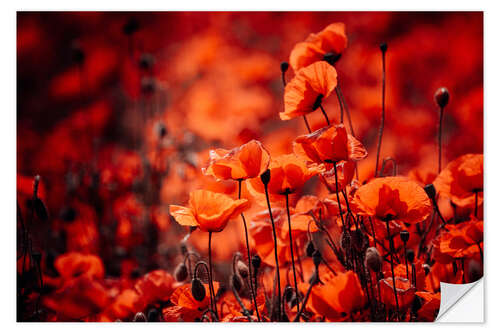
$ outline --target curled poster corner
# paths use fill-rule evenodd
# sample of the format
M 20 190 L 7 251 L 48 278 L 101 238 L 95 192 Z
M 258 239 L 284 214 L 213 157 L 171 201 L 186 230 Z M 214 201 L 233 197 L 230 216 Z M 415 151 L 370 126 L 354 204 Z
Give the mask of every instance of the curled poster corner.
M 440 282 L 441 290 L 441 298 L 440 309 L 436 319 L 437 322 L 483 322 L 484 319 L 483 314 L 483 277 L 481 279 L 472 283 L 464 284 L 451 284 Z M 473 297 L 465 303 L 461 301 L 461 300 L 467 294 L 477 285 L 477 293 L 474 293 Z M 460 313 L 455 316 L 450 313 L 446 313 L 453 307 L 454 308 L 455 304 L 460 305 L 460 307 L 464 307 L 464 309 L 459 309 Z M 469 314 L 466 317 L 475 319 L 467 319 L 461 314 Z M 475 317 L 474 314 L 478 314 Z

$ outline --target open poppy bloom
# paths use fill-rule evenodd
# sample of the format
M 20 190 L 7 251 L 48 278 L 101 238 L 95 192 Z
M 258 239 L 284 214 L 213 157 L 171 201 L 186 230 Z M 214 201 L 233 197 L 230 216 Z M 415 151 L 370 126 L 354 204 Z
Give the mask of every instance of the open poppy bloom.
M 396 290 L 398 299 L 398 303 L 399 309 L 407 309 L 411 304 L 415 296 L 415 288 L 408 279 L 400 277 L 396 277 Z M 382 302 L 387 306 L 392 308 L 396 308 L 394 292 L 392 276 L 379 281 L 379 285 L 382 299 Z
M 159 301 L 167 301 L 174 290 L 173 286 L 175 281 L 173 277 L 168 273 L 164 270 L 158 269 L 147 274 L 137 281 L 134 287 L 141 297 L 140 300 L 144 305 L 152 304 Z
M 335 192 L 336 188 L 340 191 L 346 188 L 352 181 L 355 174 L 355 163 L 350 161 L 344 161 L 337 163 L 337 183 L 336 185 L 335 172 L 334 168 L 333 168 L 321 174 L 320 180 L 323 182 L 330 192 Z
M 71 252 L 60 256 L 55 261 L 54 266 L 64 280 L 75 278 L 81 276 L 86 276 L 92 279 L 96 278 L 98 279 L 104 277 L 104 266 L 100 257 L 94 255 Z
M 219 149 L 211 150 L 209 166 L 205 169 L 203 171 L 205 175 L 211 175 L 218 179 L 225 180 L 231 179 L 236 180 L 241 180 L 258 177 L 261 174 L 268 168 L 270 158 L 269 154 L 259 141 L 252 140 L 247 143 L 231 150 Z
M 320 32 L 318 33 L 311 33 L 304 42 L 297 43 L 291 52 L 290 57 L 290 64 L 295 71 L 296 71 L 317 61 L 322 60 L 330 56 L 337 59 L 347 46 L 347 38 L 345 30 L 345 25 L 342 23 L 332 23 Z
M 478 205 L 481 205 L 483 201 L 483 154 L 467 154 L 458 158 L 451 162 L 443 169 L 434 182 L 437 191 L 441 194 L 449 198 L 455 205 L 463 207 L 472 207 L 475 203 L 477 193 Z
M 271 201 L 280 202 L 284 201 L 282 195 L 293 193 L 302 188 L 305 182 L 313 176 L 324 170 L 324 168 L 316 164 L 307 162 L 305 159 L 293 154 L 288 154 L 272 158 L 269 165 L 269 169 L 271 174 L 268 186 L 269 195 Z M 260 179 L 255 178 L 247 180 L 247 186 L 250 193 L 255 196 L 260 197 L 264 195 L 265 189 L 263 184 Z
M 357 161 L 363 159 L 367 156 L 367 152 L 362 143 L 352 136 L 348 134 L 343 124 L 326 126 L 309 134 L 298 136 L 293 143 L 294 151 L 297 155 L 305 156 L 308 159 L 316 163 L 333 163 L 341 161 Z
M 229 220 L 237 216 L 248 207 L 248 199 L 242 199 L 234 200 L 226 195 L 204 190 L 197 190 L 190 193 L 189 207 L 185 207 L 174 205 L 170 205 L 170 213 L 180 225 L 186 226 L 199 227 L 201 231 L 218 232 L 223 231 Z
M 472 220 L 454 225 L 445 225 L 447 232 L 441 234 L 438 240 L 435 241 L 435 248 L 433 255 L 435 259 L 443 263 L 448 263 L 457 258 L 471 257 L 478 254 L 482 250 L 483 236 L 483 222 L 473 218 Z
M 432 210 L 431 202 L 424 190 L 415 182 L 402 177 L 385 177 L 383 178 L 377 178 L 360 187 L 355 194 L 353 205 L 353 209 L 360 215 L 371 216 L 384 221 L 391 220 L 399 222 L 414 224 L 425 220 L 429 215 Z
M 335 88 L 337 84 L 337 71 L 325 61 L 318 61 L 298 71 L 294 78 L 286 85 L 284 96 L 284 111 L 279 113 L 282 120 L 289 120 L 293 118 L 305 115 L 314 111 L 320 106 L 322 99 L 328 97 Z

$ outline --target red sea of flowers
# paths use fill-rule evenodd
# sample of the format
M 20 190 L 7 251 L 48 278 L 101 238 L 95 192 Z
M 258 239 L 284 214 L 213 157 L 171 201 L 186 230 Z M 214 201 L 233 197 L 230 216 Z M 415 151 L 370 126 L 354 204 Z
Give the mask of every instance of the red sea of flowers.
M 284 12 L 44 13 L 19 12 L 17 16 L 17 321 L 207 321 L 240 322 L 434 321 L 440 306 L 440 282 L 460 284 L 476 281 L 483 276 L 483 13 L 459 12 Z

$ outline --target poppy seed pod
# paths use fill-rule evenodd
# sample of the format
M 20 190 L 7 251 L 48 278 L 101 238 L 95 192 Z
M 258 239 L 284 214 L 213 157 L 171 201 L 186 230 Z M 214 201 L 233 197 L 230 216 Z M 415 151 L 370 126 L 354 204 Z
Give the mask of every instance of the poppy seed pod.
M 283 73 L 287 71 L 289 67 L 289 63 L 285 61 L 286 62 L 282 62 L 280 65 L 281 72 L 283 72 Z
M 315 251 L 314 243 L 311 241 L 310 240 L 307 244 L 306 249 L 306 253 L 308 257 L 312 257 Z
M 413 262 L 415 258 L 415 253 L 412 249 L 408 249 L 406 253 L 407 258 L 410 263 L 414 263 Z
M 402 230 L 400 233 L 401 240 L 405 243 L 409 240 L 410 235 L 408 231 L 406 230 Z
M 260 177 L 263 184 L 266 186 L 269 184 L 271 176 L 271 172 L 270 169 L 267 169 L 266 171 L 262 173 Z
M 322 256 L 320 252 L 317 250 L 315 250 L 312 256 L 314 265 L 317 267 L 318 267 L 322 260 Z
M 424 189 L 426 193 L 431 200 L 435 198 L 436 194 L 436 190 L 433 184 L 432 183 L 425 186 Z
M 369 247 L 366 251 L 365 258 L 365 262 L 367 267 L 368 267 L 374 272 L 380 272 L 380 271 L 382 267 L 382 259 L 378 251 L 375 247 Z
M 188 272 L 187 267 L 184 263 L 180 263 L 176 268 L 174 273 L 175 279 L 179 282 L 181 282 L 185 280 L 188 276 Z
M 247 265 L 240 260 L 239 260 L 236 265 L 236 269 L 239 275 L 244 279 L 248 278 L 249 274 L 249 269 Z
M 349 232 L 344 231 L 341 235 L 341 245 L 344 250 L 350 249 L 351 239 Z
M 261 260 L 260 256 L 256 255 L 254 255 L 251 260 L 251 263 L 254 269 L 254 270 L 258 270 L 261 264 Z
M 435 93 L 434 97 L 436 104 L 442 108 L 443 108 L 448 104 L 449 100 L 449 93 L 447 89 L 448 88 L 442 87 L 440 89 L 439 87 Z
M 199 302 L 203 301 L 206 295 L 206 291 L 204 286 L 200 279 L 198 278 L 194 278 L 191 283 L 191 292 L 195 300 Z
M 147 319 L 144 313 L 142 312 L 137 312 L 134 317 L 133 320 L 133 322 L 147 322 Z
M 388 46 L 386 42 L 384 42 L 380 44 L 380 49 L 383 53 L 387 52 Z

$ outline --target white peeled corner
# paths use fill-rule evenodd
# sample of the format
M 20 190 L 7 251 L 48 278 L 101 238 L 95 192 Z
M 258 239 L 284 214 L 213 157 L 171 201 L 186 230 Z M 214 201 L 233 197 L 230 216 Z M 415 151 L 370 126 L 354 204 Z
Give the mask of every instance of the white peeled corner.
M 440 282 L 441 292 L 441 298 L 440 309 L 437 317 L 436 318 L 436 322 L 443 322 L 458 323 L 473 322 L 477 323 L 484 322 L 484 277 L 475 282 L 466 284 L 451 284 Z

